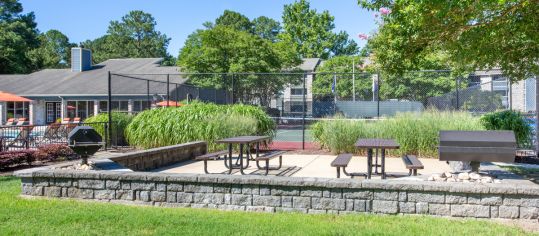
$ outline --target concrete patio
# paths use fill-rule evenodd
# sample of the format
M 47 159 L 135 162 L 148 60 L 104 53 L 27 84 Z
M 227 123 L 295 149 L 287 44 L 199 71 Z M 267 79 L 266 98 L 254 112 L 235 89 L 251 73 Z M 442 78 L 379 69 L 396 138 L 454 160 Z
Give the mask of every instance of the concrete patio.
M 283 167 L 279 170 L 270 171 L 269 175 L 280 176 L 311 177 L 336 178 L 336 168 L 330 166 L 330 163 L 335 159 L 335 155 L 315 155 L 293 154 L 285 154 L 283 157 Z M 204 165 L 202 161 L 189 160 L 184 162 L 154 170 L 155 172 L 170 173 L 191 173 L 204 174 Z M 421 161 L 426 168 L 418 171 L 418 175 L 427 176 L 433 173 L 442 173 L 450 170 L 449 166 L 446 162 L 435 159 L 423 159 Z M 405 168 L 401 158 L 386 158 L 386 172 L 393 173 L 399 173 L 405 175 L 409 172 Z M 347 172 L 367 172 L 367 156 L 354 156 L 347 168 Z M 222 157 L 220 160 L 208 161 L 208 170 L 212 173 L 227 173 Z M 264 172 L 257 169 L 255 162 L 251 161 L 249 168 L 244 172 L 250 174 L 261 174 Z M 278 157 L 270 161 L 270 165 L 278 165 Z M 239 170 L 234 170 L 234 175 L 240 175 Z M 341 173 L 341 178 L 350 178 L 345 176 Z M 381 178 L 378 176 L 373 176 L 373 178 Z

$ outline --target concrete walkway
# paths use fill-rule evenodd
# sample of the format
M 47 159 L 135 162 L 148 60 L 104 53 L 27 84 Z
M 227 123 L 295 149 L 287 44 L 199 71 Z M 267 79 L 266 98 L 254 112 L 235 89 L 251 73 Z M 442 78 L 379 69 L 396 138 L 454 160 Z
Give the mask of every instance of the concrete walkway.
M 280 170 L 270 171 L 270 175 L 286 176 L 305 177 L 315 177 L 336 178 L 336 168 L 330 166 L 336 155 L 297 155 L 291 154 L 283 156 L 283 166 Z M 177 173 L 204 173 L 202 161 L 189 161 L 155 170 L 156 172 Z M 451 169 L 445 162 L 434 159 L 420 159 L 426 168 L 418 172 L 420 175 L 427 176 L 433 173 L 442 173 Z M 364 156 L 354 156 L 351 161 L 347 169 L 348 172 L 366 172 L 367 168 L 367 158 Z M 398 172 L 406 175 L 408 172 L 405 168 L 401 158 L 386 158 L 386 172 Z M 221 160 L 209 161 L 208 166 L 209 171 L 213 173 L 223 173 L 227 171 L 225 167 L 222 158 Z M 255 162 L 251 161 L 250 166 L 245 172 L 249 174 L 260 174 L 264 172 L 257 170 Z M 278 165 L 278 157 L 270 161 L 270 165 Z M 233 174 L 240 175 L 239 170 L 234 170 Z M 341 171 L 341 177 L 347 178 Z

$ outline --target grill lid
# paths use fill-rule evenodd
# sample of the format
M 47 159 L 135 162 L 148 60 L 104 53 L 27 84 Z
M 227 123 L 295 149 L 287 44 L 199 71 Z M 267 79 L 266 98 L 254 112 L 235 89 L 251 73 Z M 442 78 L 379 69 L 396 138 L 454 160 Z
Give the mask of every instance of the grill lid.
M 98 144 L 102 142 L 102 138 L 100 134 L 91 127 L 89 126 L 77 126 L 70 132 L 68 136 L 69 144 L 72 145 L 77 145 L 77 143 L 89 145 L 87 144 L 91 143 L 96 143 Z
M 513 131 L 440 131 L 440 146 L 444 146 L 463 147 L 497 147 L 516 148 L 516 140 Z

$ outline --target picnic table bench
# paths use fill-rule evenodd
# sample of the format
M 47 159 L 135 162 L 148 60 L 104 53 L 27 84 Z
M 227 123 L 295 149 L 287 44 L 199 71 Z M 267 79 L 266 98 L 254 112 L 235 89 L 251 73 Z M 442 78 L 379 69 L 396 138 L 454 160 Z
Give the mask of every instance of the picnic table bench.
M 256 164 L 258 168 L 259 169 L 263 169 L 265 170 L 265 174 L 263 175 L 267 175 L 269 172 L 269 170 L 277 170 L 281 168 L 282 166 L 282 155 L 287 152 L 285 151 L 281 151 L 275 150 L 277 151 L 272 151 L 265 153 L 255 158 Z M 275 167 L 270 167 L 269 164 L 269 160 L 270 160 L 277 157 L 279 157 L 279 166 Z M 265 165 L 264 167 L 260 167 L 259 162 L 260 161 L 265 161 Z
M 226 158 L 226 156 L 228 152 L 228 150 L 221 150 L 223 151 L 218 151 L 210 153 L 207 153 L 203 155 L 199 156 L 196 157 L 195 160 L 200 161 L 204 161 L 204 171 L 206 174 L 210 174 L 208 170 L 207 165 L 208 160 L 215 160 L 220 158 L 220 156 L 224 156 L 225 161 L 225 165 L 227 165 Z
M 417 176 L 417 170 L 420 169 L 424 169 L 424 166 L 418 158 L 414 155 L 404 155 L 402 158 L 404 164 L 407 170 L 408 168 L 409 172 L 409 176 L 414 175 L 412 176 Z
M 336 167 L 337 173 L 337 178 L 340 178 L 340 169 L 342 168 L 345 175 L 348 175 L 345 169 L 350 161 L 352 157 L 352 154 L 348 154 L 340 154 L 332 161 L 331 166 L 332 167 Z

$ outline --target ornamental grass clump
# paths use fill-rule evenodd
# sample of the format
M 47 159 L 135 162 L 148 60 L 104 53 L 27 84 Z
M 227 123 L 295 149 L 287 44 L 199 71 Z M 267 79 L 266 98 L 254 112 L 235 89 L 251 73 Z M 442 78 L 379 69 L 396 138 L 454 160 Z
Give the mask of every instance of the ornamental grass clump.
M 112 112 L 112 133 L 111 138 L 112 136 L 113 145 L 127 145 L 124 134 L 125 130 L 128 125 L 132 120 L 134 116 L 126 113 L 120 112 Z M 108 121 L 108 113 L 101 113 L 94 116 L 89 117 L 83 121 L 84 123 L 88 123 L 88 125 L 94 128 L 102 137 L 104 139 L 106 138 L 106 134 L 105 125 Z
M 465 112 L 443 112 L 432 110 L 420 113 L 400 113 L 393 117 L 376 121 L 358 120 L 342 120 L 340 116 L 335 119 L 319 122 L 312 127 L 315 140 L 334 153 L 352 152 L 356 152 L 354 144 L 358 138 L 391 138 L 396 140 L 400 145 L 400 149 L 391 152 L 392 155 L 415 154 L 424 157 L 436 157 L 440 130 L 483 130 L 483 127 L 477 118 Z
M 264 135 L 273 136 L 275 124 L 273 120 L 263 112 L 260 108 L 247 105 L 219 105 L 208 103 L 195 102 L 188 105 L 180 107 L 162 108 L 149 110 L 139 113 L 127 127 L 126 132 L 126 136 L 129 144 L 141 148 L 151 148 L 177 144 L 194 141 L 207 141 L 210 150 L 225 147 L 214 144 L 216 140 L 228 137 L 244 135 Z

